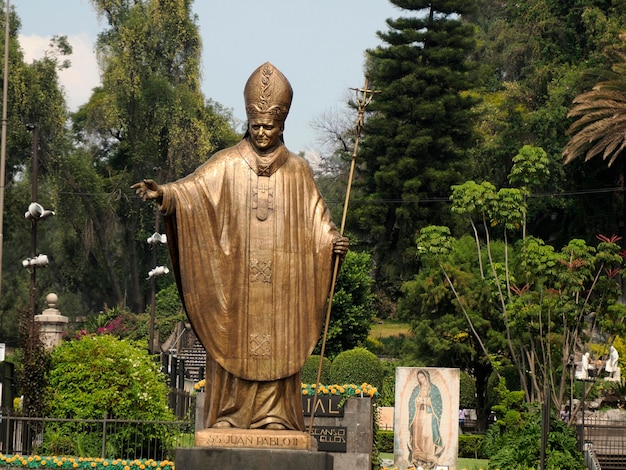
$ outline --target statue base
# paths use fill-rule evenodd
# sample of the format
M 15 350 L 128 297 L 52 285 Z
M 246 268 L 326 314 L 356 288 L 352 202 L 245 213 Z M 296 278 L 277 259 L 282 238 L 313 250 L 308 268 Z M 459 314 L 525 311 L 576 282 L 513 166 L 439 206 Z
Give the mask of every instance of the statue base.
M 231 447 L 227 448 L 221 447 L 194 447 L 176 449 L 175 465 L 177 469 L 186 470 L 204 470 L 209 469 L 232 470 L 250 469 L 261 470 L 293 469 L 302 470 L 333 470 L 333 456 L 325 452 L 319 452 L 315 450 L 295 449 L 253 448 Z
M 225 470 L 240 470 L 244 468 L 252 468 L 262 470 L 291 469 L 304 470 L 333 470 L 333 456 L 327 453 L 317 451 L 317 442 L 307 433 L 296 431 L 284 431 L 261 429 L 257 430 L 228 428 L 224 429 L 209 428 L 195 431 L 195 448 L 180 448 L 176 450 L 175 467 L 184 470 L 203 470 L 210 468 Z

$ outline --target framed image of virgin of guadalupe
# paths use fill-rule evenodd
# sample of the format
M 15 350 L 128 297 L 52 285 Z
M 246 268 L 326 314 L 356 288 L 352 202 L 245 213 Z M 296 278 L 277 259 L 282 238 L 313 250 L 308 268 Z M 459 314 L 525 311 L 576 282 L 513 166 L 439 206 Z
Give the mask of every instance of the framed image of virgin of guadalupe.
M 458 436 L 459 426 L 458 422 L 460 379 L 459 369 L 426 367 L 422 368 L 398 367 L 396 371 L 396 392 L 394 416 L 394 454 L 395 466 L 400 470 L 411 468 L 429 470 L 456 470 L 457 466 Z

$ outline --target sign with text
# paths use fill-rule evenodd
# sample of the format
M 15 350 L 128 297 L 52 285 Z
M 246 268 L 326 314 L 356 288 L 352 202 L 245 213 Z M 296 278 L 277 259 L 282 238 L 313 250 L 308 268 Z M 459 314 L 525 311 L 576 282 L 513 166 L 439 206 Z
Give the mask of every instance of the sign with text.
M 312 431 L 312 436 L 318 441 L 318 450 L 328 452 L 347 453 L 347 427 L 323 426 L 313 426 Z
M 317 398 L 314 417 L 343 417 L 345 412 L 343 405 L 344 397 L 332 395 L 317 396 Z M 305 416 L 310 416 L 313 405 L 313 396 L 302 396 L 302 403 L 303 411 Z

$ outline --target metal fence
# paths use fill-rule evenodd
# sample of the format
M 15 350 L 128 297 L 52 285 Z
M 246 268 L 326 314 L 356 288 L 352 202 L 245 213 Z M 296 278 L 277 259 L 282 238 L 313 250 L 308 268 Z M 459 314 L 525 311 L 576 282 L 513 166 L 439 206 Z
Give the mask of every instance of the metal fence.
M 577 425 L 577 432 L 580 449 L 583 450 L 592 449 L 603 470 L 622 470 L 626 468 L 626 421 L 621 422 L 604 418 L 593 417 L 585 414 L 584 427 L 581 421 Z
M 3 410 L 0 420 L 0 452 L 4 454 L 38 455 L 70 455 L 78 457 L 92 457 L 132 459 L 174 460 L 176 449 L 182 447 L 192 447 L 194 442 L 194 418 L 192 414 L 186 420 L 168 421 L 150 421 L 111 419 L 105 416 L 101 419 L 68 419 L 38 418 L 19 416 L 8 410 Z

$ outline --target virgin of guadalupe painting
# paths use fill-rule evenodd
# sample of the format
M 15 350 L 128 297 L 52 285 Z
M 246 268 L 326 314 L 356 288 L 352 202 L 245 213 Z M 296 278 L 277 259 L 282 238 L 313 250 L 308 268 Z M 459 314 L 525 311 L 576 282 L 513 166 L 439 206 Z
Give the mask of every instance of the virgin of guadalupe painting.
M 458 443 L 459 377 L 459 370 L 443 368 L 398 368 L 396 375 L 396 400 L 394 418 L 395 439 L 394 446 L 395 466 L 399 469 L 413 468 L 427 470 L 454 470 L 456 466 Z
M 438 387 L 430 381 L 430 373 L 425 369 L 417 370 L 418 385 L 414 388 L 409 401 L 409 430 L 410 438 L 408 445 L 410 462 L 416 466 L 435 465 L 445 449 L 445 445 L 440 431 L 443 406 L 441 394 Z

